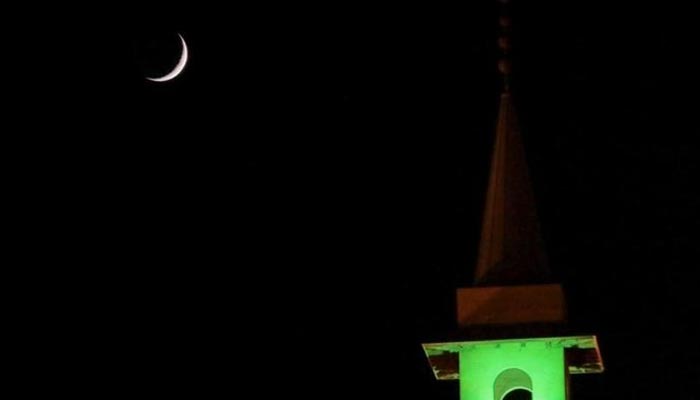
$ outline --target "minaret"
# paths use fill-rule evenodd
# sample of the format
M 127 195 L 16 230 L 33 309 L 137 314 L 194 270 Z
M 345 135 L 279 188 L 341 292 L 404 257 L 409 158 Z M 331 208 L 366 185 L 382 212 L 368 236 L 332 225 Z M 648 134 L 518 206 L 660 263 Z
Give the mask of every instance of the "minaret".
M 552 283 L 541 239 L 533 192 L 510 90 L 510 19 L 507 13 L 507 0 L 501 0 L 502 11 L 500 19 L 501 33 L 499 40 L 502 56 L 498 66 L 504 78 L 484 212 L 480 243 L 473 287 L 457 289 L 457 340 L 422 344 L 437 379 L 444 380 L 459 379 L 461 400 L 505 400 L 523 394 L 535 400 L 564 400 L 568 398 L 568 380 L 570 374 L 603 372 L 603 365 L 595 336 L 566 336 L 566 308 L 562 286 Z

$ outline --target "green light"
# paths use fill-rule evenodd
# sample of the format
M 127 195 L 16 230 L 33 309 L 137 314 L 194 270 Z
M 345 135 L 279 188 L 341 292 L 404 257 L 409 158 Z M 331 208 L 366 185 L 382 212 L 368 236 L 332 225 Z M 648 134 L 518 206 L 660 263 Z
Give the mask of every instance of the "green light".
M 519 388 L 532 390 L 532 400 L 566 400 L 566 368 L 564 356 L 564 349 L 560 346 L 553 346 L 545 341 L 529 341 L 527 342 L 495 342 L 491 345 L 476 346 L 463 348 L 459 353 L 459 368 L 461 400 L 500 400 L 510 391 Z
M 490 340 L 432 343 L 424 343 L 423 346 L 436 378 L 440 380 L 459 380 L 460 386 L 461 400 L 503 400 L 507 394 L 517 389 L 524 389 L 530 392 L 533 400 L 566 400 L 569 375 L 574 374 L 601 373 L 604 368 L 595 336 L 569 336 L 565 337 L 531 338 L 518 338 Z

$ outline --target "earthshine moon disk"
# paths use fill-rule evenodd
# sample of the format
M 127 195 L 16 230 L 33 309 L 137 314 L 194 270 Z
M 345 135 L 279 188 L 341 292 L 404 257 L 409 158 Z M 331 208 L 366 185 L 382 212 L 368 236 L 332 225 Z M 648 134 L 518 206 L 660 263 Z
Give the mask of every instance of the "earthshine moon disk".
M 146 77 L 146 79 L 155 82 L 165 82 L 173 79 L 181 73 L 185 67 L 188 60 L 188 48 L 186 43 L 182 35 L 178 34 L 181 41 L 182 47 L 181 55 L 179 61 L 175 66 L 172 71 L 167 74 L 160 77 L 150 78 L 152 77 Z

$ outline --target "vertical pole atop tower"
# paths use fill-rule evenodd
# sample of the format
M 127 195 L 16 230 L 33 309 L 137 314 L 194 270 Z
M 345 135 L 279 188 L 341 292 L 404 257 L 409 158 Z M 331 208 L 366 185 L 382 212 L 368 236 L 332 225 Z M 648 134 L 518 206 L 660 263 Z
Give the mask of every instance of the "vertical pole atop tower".
M 511 51 L 512 47 L 511 42 L 511 27 L 512 29 L 509 6 L 509 0 L 499 0 L 500 7 L 499 28 L 500 26 L 499 33 L 498 43 L 500 50 L 500 56 L 498 64 L 498 68 L 501 73 L 503 84 L 502 90 L 505 94 L 510 92 L 510 84 L 512 68 L 511 67 Z

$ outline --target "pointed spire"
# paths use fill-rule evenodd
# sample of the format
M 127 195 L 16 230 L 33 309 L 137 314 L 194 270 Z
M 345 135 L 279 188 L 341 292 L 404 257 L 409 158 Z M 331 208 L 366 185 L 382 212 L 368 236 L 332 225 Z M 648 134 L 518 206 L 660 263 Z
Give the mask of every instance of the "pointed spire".
M 549 274 L 545 255 L 541 241 L 533 193 L 529 178 L 525 155 L 510 94 L 502 93 L 501 99 L 484 214 L 475 279 L 476 285 L 538 283 L 547 279 Z
M 541 241 L 533 193 L 529 177 L 525 154 L 510 93 L 511 69 L 510 59 L 511 47 L 510 41 L 511 23 L 508 13 L 508 0 L 501 0 L 501 16 L 499 20 L 501 31 L 498 42 L 502 54 L 498 66 L 503 78 L 503 84 L 488 186 L 477 265 L 475 273 L 475 285 L 497 285 L 539 283 L 550 277 L 544 251 Z

